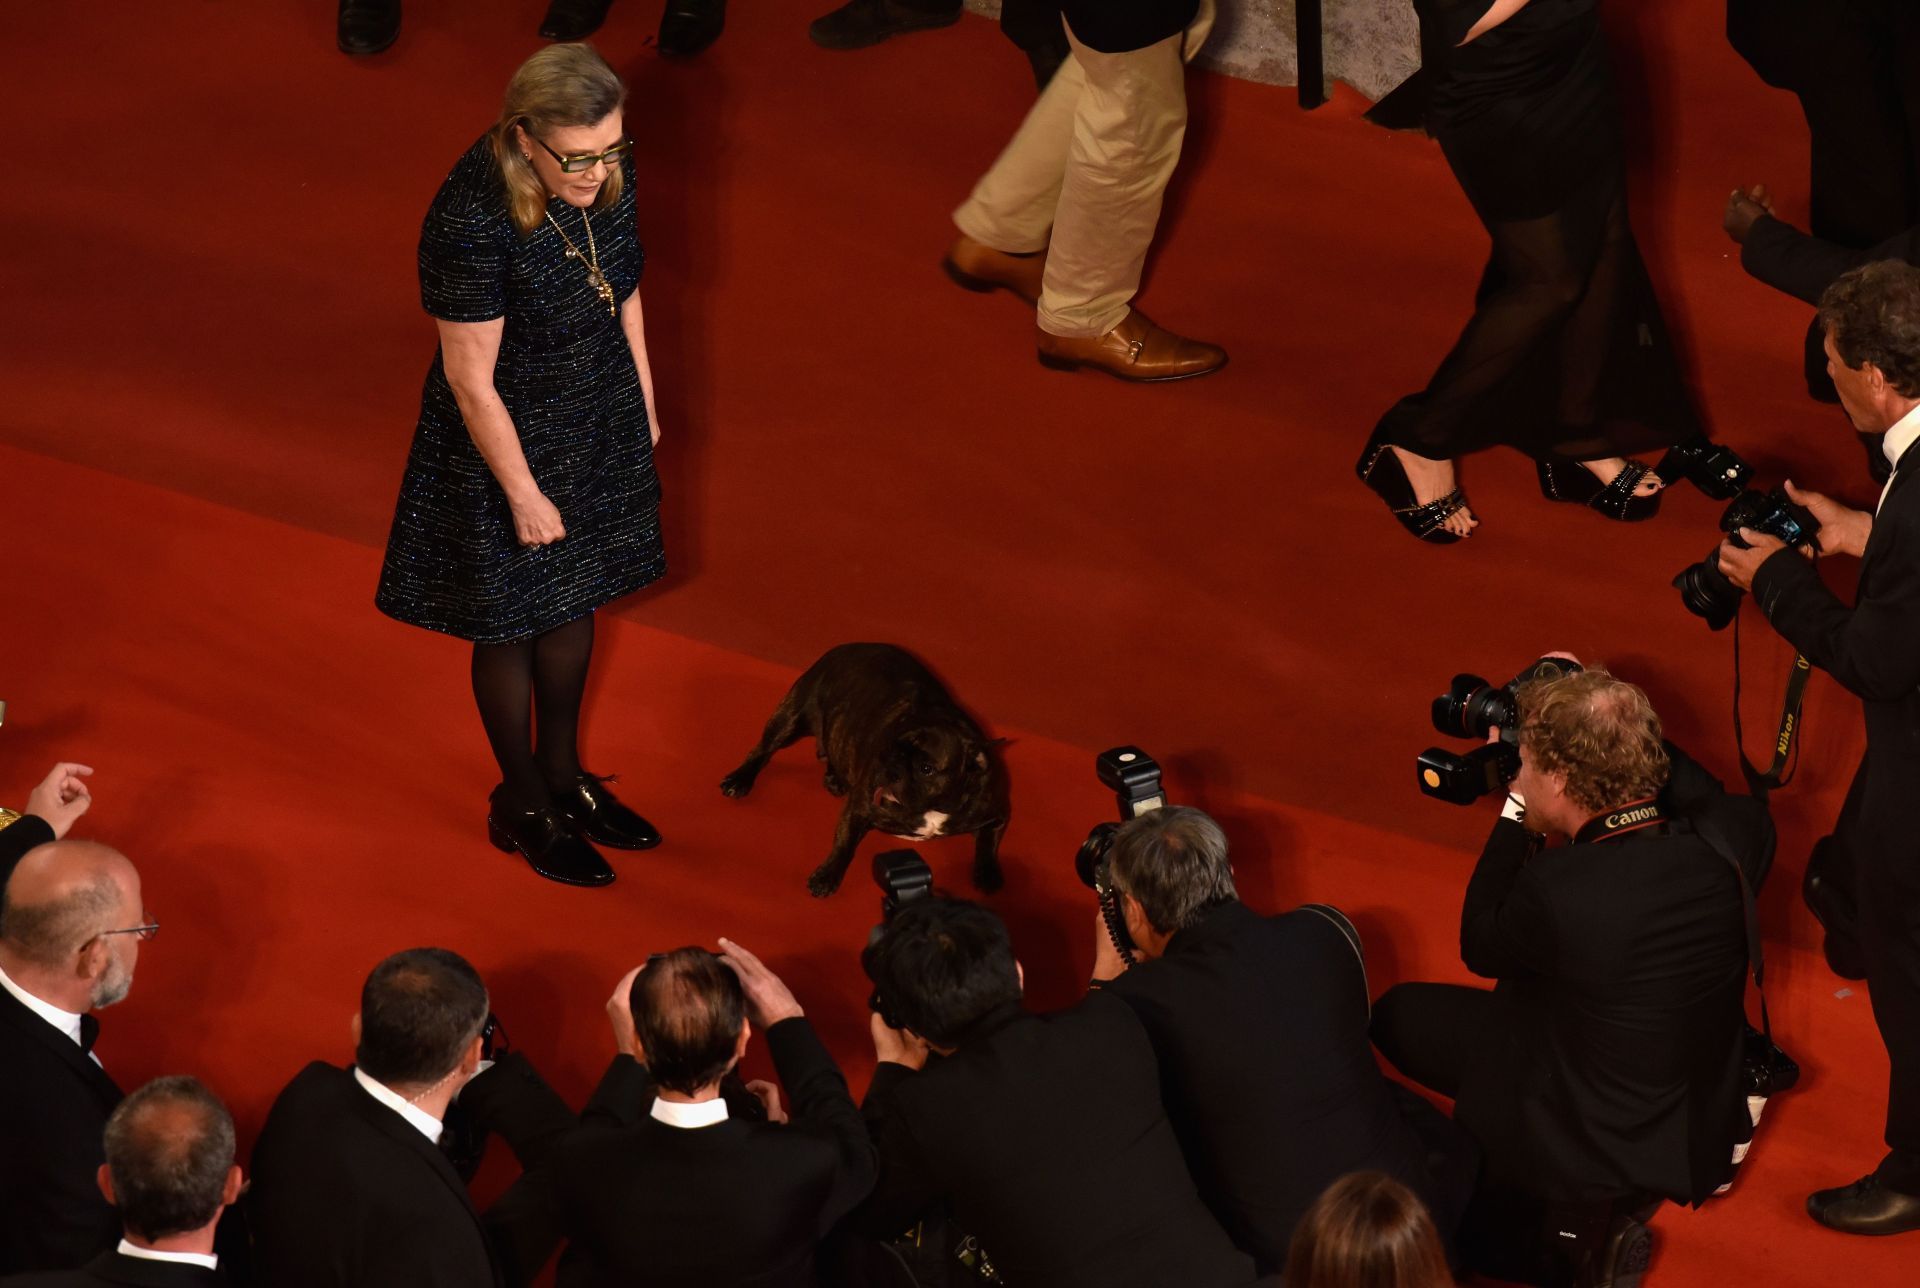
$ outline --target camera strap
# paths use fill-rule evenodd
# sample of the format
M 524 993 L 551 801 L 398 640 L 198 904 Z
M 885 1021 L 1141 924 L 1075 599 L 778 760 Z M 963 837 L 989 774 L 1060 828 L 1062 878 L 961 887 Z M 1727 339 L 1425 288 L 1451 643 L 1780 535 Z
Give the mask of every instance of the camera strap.
M 1805 655 L 1797 652 L 1787 680 L 1780 719 L 1769 767 L 1763 772 L 1747 758 L 1740 712 L 1741 674 L 1740 627 L 1737 615 L 1734 624 L 1734 694 L 1733 709 L 1736 744 L 1743 776 L 1752 795 L 1764 802 L 1772 790 L 1787 785 L 1797 767 L 1797 736 L 1801 730 L 1804 693 L 1811 671 L 1811 665 Z

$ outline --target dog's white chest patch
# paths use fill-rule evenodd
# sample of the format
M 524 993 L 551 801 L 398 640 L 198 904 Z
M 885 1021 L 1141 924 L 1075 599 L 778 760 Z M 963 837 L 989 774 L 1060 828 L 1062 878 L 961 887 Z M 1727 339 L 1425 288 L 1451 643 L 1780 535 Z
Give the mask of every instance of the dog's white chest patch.
M 914 834 L 916 838 L 927 839 L 941 835 L 949 818 L 949 814 L 930 810 L 924 814 L 921 827 Z

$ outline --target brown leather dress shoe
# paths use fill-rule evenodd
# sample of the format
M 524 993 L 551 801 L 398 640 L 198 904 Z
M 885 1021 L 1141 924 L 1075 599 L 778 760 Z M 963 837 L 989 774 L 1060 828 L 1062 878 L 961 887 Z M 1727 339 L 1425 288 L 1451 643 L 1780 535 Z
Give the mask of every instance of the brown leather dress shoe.
M 943 268 L 953 281 L 967 290 L 984 293 L 1003 289 L 1011 292 L 1031 307 L 1037 304 L 1041 290 L 1046 258 L 1044 251 L 1021 255 L 996 250 L 963 235 L 952 246 L 943 261 Z
M 1063 371 L 1087 367 L 1132 382 L 1162 382 L 1204 376 L 1225 366 L 1229 355 L 1219 346 L 1182 337 L 1157 326 L 1135 309 L 1116 327 L 1100 337 L 1062 337 L 1038 330 L 1038 358 L 1043 365 Z

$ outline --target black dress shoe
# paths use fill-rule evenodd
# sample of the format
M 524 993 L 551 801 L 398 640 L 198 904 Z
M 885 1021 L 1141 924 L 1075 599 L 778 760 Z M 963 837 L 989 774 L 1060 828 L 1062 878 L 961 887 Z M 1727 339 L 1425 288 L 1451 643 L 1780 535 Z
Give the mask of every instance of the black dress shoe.
M 339 0 L 337 22 L 337 45 L 342 52 L 354 56 L 365 56 L 379 53 L 390 47 L 397 39 L 401 21 L 401 0 Z
M 552 0 L 539 29 L 539 35 L 545 39 L 558 42 L 571 42 L 583 40 L 594 33 L 603 23 L 612 0 Z
M 656 48 L 662 55 L 670 57 L 692 57 L 702 52 L 716 41 L 725 29 L 725 0 L 667 0 L 656 40 Z
M 947 4 L 940 0 L 932 4 L 913 5 L 894 0 L 850 0 L 846 4 L 814 21 L 809 28 L 809 36 L 815 44 L 828 49 L 849 50 L 872 46 L 900 34 L 952 25 L 957 22 L 963 10 L 962 3 Z
M 619 801 L 606 786 L 608 779 L 582 773 L 572 786 L 555 792 L 555 808 L 564 814 L 587 841 L 624 850 L 645 850 L 659 845 L 662 838 L 652 824 Z
M 1887 1235 L 1920 1230 L 1920 1196 L 1885 1188 L 1873 1173 L 1848 1186 L 1814 1192 L 1807 1200 L 1807 1211 L 1818 1223 L 1846 1233 L 1870 1235 Z
M 491 799 L 488 826 L 490 843 L 505 853 L 517 852 L 543 877 L 560 883 L 582 886 L 603 886 L 614 881 L 615 873 L 593 846 L 580 836 L 555 806 L 527 811 L 501 805 L 498 788 Z

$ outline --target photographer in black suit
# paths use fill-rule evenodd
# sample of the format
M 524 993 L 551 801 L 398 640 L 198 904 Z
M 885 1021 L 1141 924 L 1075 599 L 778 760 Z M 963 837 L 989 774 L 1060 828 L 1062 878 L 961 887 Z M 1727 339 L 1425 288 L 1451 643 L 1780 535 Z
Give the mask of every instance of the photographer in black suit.
M 101 1026 L 91 1013 L 124 1000 L 132 986 L 141 944 L 159 929 L 146 915 L 139 875 L 123 855 L 98 843 L 68 840 L 36 847 L 19 860 L 6 880 L 0 919 L 0 1274 L 73 1268 L 113 1245 L 120 1223 L 97 1189 L 96 1172 L 103 1160 L 102 1132 L 123 1094 L 92 1048 Z
M 1705 771 L 1661 737 L 1660 723 L 1642 691 L 1598 668 L 1527 684 L 1518 691 L 1520 766 L 1506 810 L 1491 832 L 1466 892 L 1461 921 L 1461 956 L 1470 972 L 1499 981 L 1494 990 L 1426 983 L 1396 985 L 1376 1005 L 1373 1032 L 1381 1052 L 1409 1078 L 1455 1100 L 1455 1115 L 1486 1151 L 1480 1186 L 1462 1229 L 1461 1247 L 1470 1264 L 1497 1277 L 1547 1283 L 1645 1261 L 1645 1216 L 1661 1197 L 1698 1205 L 1731 1176 L 1733 1147 L 1751 1134 L 1743 1086 L 1744 996 L 1749 950 L 1741 877 L 1756 890 L 1772 857 L 1773 830 L 1762 803 L 1728 793 Z M 1571 837 L 1571 844 L 1543 847 L 1550 836 Z
M 750 952 L 723 939 L 723 955 L 691 947 L 656 955 L 623 979 L 607 1004 L 618 1052 L 582 1117 L 582 1125 L 534 1175 L 552 1233 L 571 1239 L 557 1278 L 562 1286 L 630 1283 L 691 1288 L 813 1288 L 817 1244 L 871 1189 L 876 1169 L 875 1151 L 844 1080 L 788 988 Z M 722 1090 L 749 1045 L 750 1019 L 761 1027 L 793 1107 L 784 1112 L 775 1085 L 757 1082 L 744 1085 L 756 1100 L 730 1105 Z M 523 1233 L 516 1277 L 537 1272 L 553 1240 Z
M 216 1226 L 241 1191 L 242 1174 L 235 1162 L 235 1133 L 232 1119 L 220 1101 L 195 1078 L 174 1075 L 154 1080 L 130 1094 L 110 1116 L 104 1134 L 105 1160 L 97 1177 L 101 1193 L 118 1211 L 124 1232 L 118 1246 L 75 1270 L 13 1277 L 0 1281 L 12 1288 L 97 1288 L 102 1285 L 145 1285 L 151 1288 L 214 1288 L 226 1282 L 215 1251 Z
M 487 991 L 473 967 L 450 950 L 423 947 L 396 953 L 377 965 L 366 980 L 356 1021 L 356 1065 L 346 1068 L 312 1062 L 279 1094 L 255 1145 L 250 1208 L 261 1280 L 278 1288 L 481 1288 L 504 1281 L 504 1271 L 460 1175 L 441 1148 L 446 1119 L 453 1097 L 481 1128 L 498 1130 L 525 1167 L 532 1167 L 577 1124 L 572 1114 L 518 1053 L 485 1066 L 483 1033 L 489 1018 Z M 518 1185 L 500 1202 L 504 1209 L 526 1200 L 527 1190 Z
M 1103 919 L 1096 928 L 1096 982 L 1129 1005 L 1145 1025 L 1160 1063 L 1163 1099 L 1203 1197 L 1238 1246 L 1252 1255 L 1263 1274 L 1283 1271 L 1296 1224 L 1329 1185 L 1351 1171 L 1383 1171 L 1417 1192 L 1447 1233 L 1464 1208 L 1478 1158 L 1462 1132 L 1422 1099 L 1399 1090 L 1378 1070 L 1368 1038 L 1369 998 L 1364 965 L 1344 916 L 1316 905 L 1265 918 L 1237 900 L 1225 834 L 1197 808 L 1169 807 L 1142 814 L 1115 832 L 1107 862 L 1136 965 L 1126 965 Z M 1437 1184 L 1427 1144 L 1410 1113 L 1440 1147 L 1435 1163 L 1448 1183 Z
M 879 1006 L 871 1024 L 879 1062 L 864 1105 L 880 1154 L 880 1183 L 855 1220 L 876 1236 L 893 1237 L 944 1202 L 1008 1283 L 1109 1288 L 1223 1288 L 1250 1283 L 1256 1273 L 1199 1198 L 1161 1103 L 1158 1073 L 1147 1034 L 1127 1004 L 1098 990 L 1069 1010 L 1042 1017 L 1022 1008 L 1022 976 L 1003 923 L 989 910 L 963 901 L 933 898 L 900 907 L 862 958 Z
M 1856 430 L 1879 438 L 1893 471 L 1874 512 L 1852 510 L 1820 494 L 1789 491 L 1817 519 L 1819 550 L 1861 559 L 1855 604 L 1850 608 L 1825 587 L 1813 565 L 1770 537 L 1744 533 L 1751 549 L 1724 544 L 1717 553 L 1722 572 L 1752 595 L 1775 629 L 1811 662 L 1863 700 L 1868 744 L 1831 841 L 1809 864 L 1805 892 L 1827 930 L 1829 960 L 1862 960 L 1880 1032 L 1892 1063 L 1885 1139 L 1890 1151 L 1874 1172 L 1848 1186 L 1816 1192 L 1808 1200 L 1809 1213 L 1824 1224 L 1847 1232 L 1885 1234 L 1920 1229 L 1920 810 L 1914 788 L 1920 781 L 1920 487 L 1912 483 L 1920 459 L 1920 268 L 1885 261 L 1848 272 L 1827 291 L 1820 314 L 1832 378 Z

